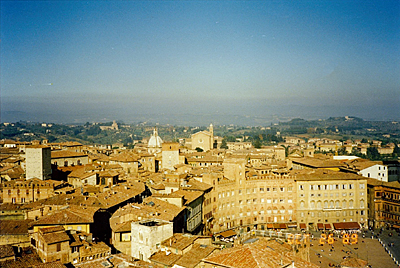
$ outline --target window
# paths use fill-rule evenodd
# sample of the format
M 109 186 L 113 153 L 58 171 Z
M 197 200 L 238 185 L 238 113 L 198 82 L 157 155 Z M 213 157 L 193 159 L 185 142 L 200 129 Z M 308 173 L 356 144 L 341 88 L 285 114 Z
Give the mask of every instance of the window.
M 57 249 L 56 248 L 57 252 L 61 251 L 61 243 L 57 243 L 56 245 Z

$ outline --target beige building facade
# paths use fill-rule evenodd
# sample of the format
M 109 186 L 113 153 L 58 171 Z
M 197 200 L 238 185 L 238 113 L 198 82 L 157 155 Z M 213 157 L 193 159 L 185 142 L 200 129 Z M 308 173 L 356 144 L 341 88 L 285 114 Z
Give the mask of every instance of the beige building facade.
M 52 171 L 51 168 L 51 151 L 50 147 L 38 145 L 36 146 L 31 146 L 26 148 L 25 157 L 26 155 L 26 179 L 39 178 L 37 179 L 43 180 L 50 179 Z
M 367 227 L 368 212 L 367 207 L 367 180 L 361 176 L 354 174 L 345 173 L 327 170 L 305 170 L 293 172 L 296 177 L 297 207 L 297 217 L 299 224 L 305 224 L 306 228 L 310 230 L 314 230 L 325 224 L 330 224 L 344 222 L 355 222 L 359 223 L 361 227 Z

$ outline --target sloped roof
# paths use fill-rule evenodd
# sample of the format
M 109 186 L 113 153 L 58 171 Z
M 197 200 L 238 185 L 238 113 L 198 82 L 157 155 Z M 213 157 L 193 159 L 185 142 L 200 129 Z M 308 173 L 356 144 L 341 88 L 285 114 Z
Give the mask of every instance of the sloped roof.
M 194 242 L 198 237 L 196 236 L 179 233 L 174 233 L 173 236 L 163 241 L 162 244 L 163 246 L 168 247 L 174 248 L 179 250 L 183 250 L 189 246 L 194 243 Z
M 44 240 L 47 244 L 52 244 L 67 241 L 71 240 L 63 228 L 62 230 L 56 230 L 55 228 L 53 232 L 47 232 L 42 234 L 42 236 Z M 43 228 L 46 229 L 48 228 Z
M 210 255 L 213 251 L 217 249 L 215 246 L 210 245 L 206 245 L 194 244 L 191 250 L 189 251 L 185 254 L 178 260 L 176 262 L 177 265 L 188 268 L 193 268 L 197 266 L 202 260 L 204 258 L 205 258 Z
M 15 253 L 11 245 L 0 245 L 0 259 L 6 258 L 9 257 L 15 256 Z
M 204 259 L 205 262 L 234 268 L 259 268 L 263 267 L 276 268 L 280 268 L 290 264 L 294 261 L 296 267 L 301 268 L 305 267 L 312 268 L 317 268 L 318 266 L 295 257 L 293 255 L 290 251 L 290 247 L 285 249 L 283 248 L 275 248 L 265 239 L 260 239 L 255 242 L 226 249 L 219 252 L 215 252 L 208 257 Z
M 27 235 L 29 226 L 33 221 L 34 220 L 1 220 L 0 223 L 0 235 Z
M 88 155 L 84 153 L 71 151 L 65 150 L 60 150 L 56 151 L 52 151 L 51 153 L 51 157 L 52 159 L 61 158 L 81 157 L 87 157 Z
M 85 224 L 94 222 L 93 217 L 94 213 L 93 209 L 79 209 L 70 207 L 72 208 L 68 208 L 52 212 L 32 223 L 33 226 L 44 225 L 57 225 L 72 224 L 83 223 Z

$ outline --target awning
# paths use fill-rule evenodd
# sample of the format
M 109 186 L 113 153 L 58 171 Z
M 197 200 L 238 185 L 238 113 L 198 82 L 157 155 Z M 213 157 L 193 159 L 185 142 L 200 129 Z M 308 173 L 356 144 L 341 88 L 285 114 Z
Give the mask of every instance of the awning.
M 338 223 L 333 223 L 334 229 L 337 230 L 345 230 L 360 229 L 360 226 L 358 222 L 342 222 Z
M 332 228 L 331 225 L 332 224 L 326 223 L 328 224 L 324 224 L 324 226 L 326 230 L 330 230 Z
M 273 224 L 267 224 L 267 228 L 269 229 L 273 229 L 274 228 Z
M 323 230 L 324 228 L 324 224 L 322 223 L 317 223 L 317 229 L 319 230 Z
M 286 225 L 288 226 L 286 227 L 291 228 L 297 228 L 297 224 L 295 223 L 290 223 Z
M 228 231 L 225 231 L 216 235 L 217 236 L 223 236 L 225 238 L 231 237 L 237 235 L 235 231 L 231 230 L 226 230 Z
M 306 229 L 306 224 L 304 223 L 300 223 L 299 227 L 300 225 L 300 229 Z
M 399 229 L 400 229 L 400 226 L 398 225 L 392 225 L 392 228 Z
M 281 223 L 280 226 L 279 230 L 280 229 L 286 229 L 287 227 L 288 226 L 284 223 Z
M 280 229 L 280 224 L 278 223 L 274 223 L 273 226 L 274 229 Z

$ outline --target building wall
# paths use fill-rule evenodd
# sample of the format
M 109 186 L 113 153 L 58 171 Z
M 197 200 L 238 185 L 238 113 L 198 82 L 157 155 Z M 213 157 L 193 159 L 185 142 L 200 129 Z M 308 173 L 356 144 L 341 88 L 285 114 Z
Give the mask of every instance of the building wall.
M 190 203 L 188 207 L 187 208 L 187 217 L 186 228 L 188 232 L 192 232 L 196 230 L 201 224 L 202 222 L 202 197 L 204 196 L 202 196 Z
M 373 226 L 375 228 L 379 228 L 384 227 L 387 225 L 391 226 L 394 225 L 400 225 L 400 189 L 397 187 L 389 187 L 382 185 L 377 185 L 368 187 L 369 193 L 369 208 L 371 215 L 369 215 L 369 226 Z
M 90 226 L 91 225 L 82 223 L 83 224 L 66 224 L 61 226 L 63 226 L 65 230 L 71 230 L 82 231 L 88 233 L 90 233 Z M 48 227 L 52 227 L 57 225 L 48 225 L 46 226 L 34 226 L 33 228 L 33 232 L 38 232 L 39 228 Z
M 202 151 L 208 151 L 212 149 L 213 147 L 213 141 L 211 136 L 209 132 L 202 132 L 204 131 L 193 134 L 191 139 L 192 149 L 195 150 L 196 148 L 200 148 L 204 150 Z
M 388 177 L 388 170 L 387 166 L 383 165 L 375 165 L 370 167 L 369 167 L 360 171 L 359 174 L 367 178 L 373 178 L 382 181 L 388 182 L 389 178 Z
M 131 256 L 131 232 L 113 232 L 112 235 L 112 243 L 115 248 L 119 251 L 129 256 Z
M 163 143 L 162 146 L 162 168 L 165 169 L 174 170 L 174 166 L 180 163 L 179 160 L 179 143 Z
M 285 223 L 296 222 L 296 189 L 293 177 L 285 177 L 277 176 L 261 175 L 259 176 L 245 178 L 241 184 L 223 182 L 215 186 L 213 200 L 216 200 L 213 212 L 214 216 L 213 232 L 217 232 L 239 226 L 252 226 L 257 225 L 257 228 L 265 228 L 267 223 Z
M 39 146 L 35 147 L 26 147 L 26 178 L 28 179 L 37 178 L 41 180 L 45 180 L 50 178 L 51 174 L 51 151 L 50 147 Z
M 68 177 L 68 183 L 72 185 L 74 188 L 78 188 L 84 185 L 93 185 L 93 186 L 97 185 L 98 179 L 98 175 L 99 174 L 95 173 L 90 176 L 83 178 L 72 177 Z
M 57 243 L 51 244 L 47 244 L 43 238 L 38 232 L 34 232 L 32 235 L 32 240 L 31 238 L 32 245 L 36 250 L 40 258 L 41 258 L 43 262 L 51 262 L 59 260 L 63 263 L 68 263 L 69 261 L 69 251 L 70 253 L 69 241 L 65 241 Z M 59 244 L 59 246 L 56 245 Z
M 29 234 L 3 234 L 1 235 L 0 236 L 0 245 L 10 245 L 17 246 L 26 247 L 30 245 L 30 241 Z
M 48 198 L 53 196 L 54 190 L 54 185 L 46 182 L 33 181 L 29 180 L 24 182 L 6 182 L 1 184 L 0 187 L 1 190 L 0 193 L 2 196 L 3 203 L 14 203 L 18 204 L 27 203 L 39 200 Z
M 161 246 L 161 242 L 173 235 L 173 223 L 163 221 L 159 220 L 151 220 L 157 224 L 153 226 L 146 226 L 144 221 L 140 222 L 132 222 L 132 232 L 131 255 L 132 257 L 146 261 L 149 261 L 150 256 L 158 250 Z
M 325 180 L 322 177 L 321 180 L 302 180 L 296 181 L 297 195 L 297 217 L 300 223 L 305 223 L 311 229 L 316 228 L 317 223 L 355 222 L 357 222 L 366 227 L 368 218 L 367 201 L 367 183 L 366 179 L 352 180 Z
M 68 157 L 52 158 L 51 160 L 51 164 L 62 167 L 63 166 L 70 166 L 81 165 L 85 165 L 89 164 L 89 159 L 87 155 L 83 155 L 85 156 L 72 157 Z

